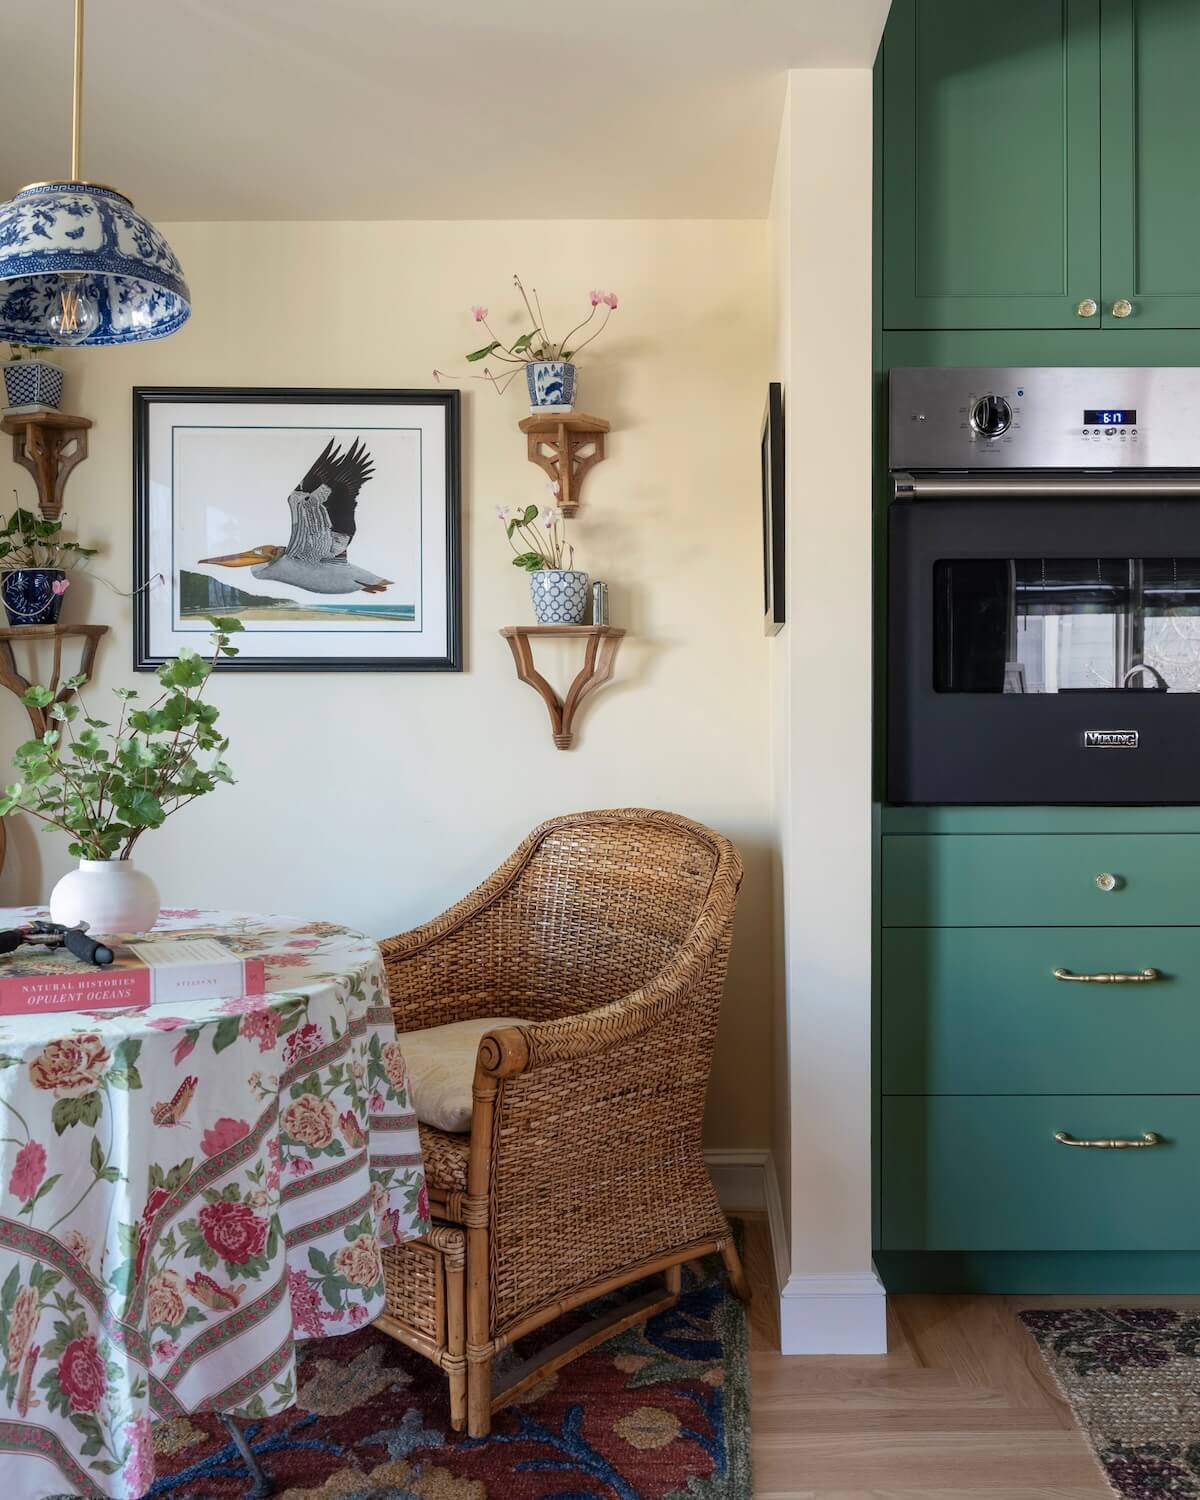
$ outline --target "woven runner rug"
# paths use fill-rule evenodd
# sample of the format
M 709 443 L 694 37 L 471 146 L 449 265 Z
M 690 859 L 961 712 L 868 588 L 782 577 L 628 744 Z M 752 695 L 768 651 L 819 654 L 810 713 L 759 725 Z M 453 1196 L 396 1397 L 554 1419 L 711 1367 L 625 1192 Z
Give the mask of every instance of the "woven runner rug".
M 1128 1500 L 1200 1500 L 1200 1312 L 1145 1308 L 1030 1309 L 1021 1314 L 1086 1436 L 1114 1492 Z
M 372 1328 L 305 1345 L 296 1407 L 275 1418 L 243 1423 L 243 1431 L 285 1500 L 590 1500 L 752 1500 L 747 1332 L 743 1308 L 729 1293 L 718 1257 L 684 1268 L 683 1294 L 674 1308 L 586 1354 L 546 1380 L 526 1403 L 497 1413 L 490 1439 L 473 1441 L 451 1433 L 445 1382 L 433 1365 Z M 216 1419 L 195 1416 L 158 1423 L 154 1431 L 158 1477 L 150 1495 L 221 1500 L 247 1493 L 248 1473 Z M 540 1335 L 546 1343 L 570 1326 L 562 1319 Z

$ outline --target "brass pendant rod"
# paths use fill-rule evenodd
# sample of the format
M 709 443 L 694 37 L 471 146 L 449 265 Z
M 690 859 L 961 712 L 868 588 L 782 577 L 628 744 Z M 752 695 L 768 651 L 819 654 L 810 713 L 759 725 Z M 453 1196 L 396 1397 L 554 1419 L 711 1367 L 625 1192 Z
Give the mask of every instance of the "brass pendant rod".
M 73 182 L 81 181 L 82 93 L 83 63 L 84 0 L 75 0 L 72 138 L 71 176 Z

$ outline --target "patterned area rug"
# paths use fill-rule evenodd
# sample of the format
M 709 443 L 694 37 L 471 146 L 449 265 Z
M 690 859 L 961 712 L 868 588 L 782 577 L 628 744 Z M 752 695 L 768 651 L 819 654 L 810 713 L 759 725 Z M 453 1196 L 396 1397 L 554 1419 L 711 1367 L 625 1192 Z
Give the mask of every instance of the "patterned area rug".
M 372 1328 L 304 1346 L 297 1407 L 274 1419 L 244 1422 L 244 1432 L 285 1500 L 592 1500 L 751 1500 L 747 1331 L 743 1307 L 729 1294 L 718 1257 L 684 1269 L 683 1293 L 676 1307 L 611 1340 L 547 1379 L 528 1402 L 497 1414 L 490 1439 L 473 1441 L 451 1433 L 445 1383 L 432 1365 Z M 220 1500 L 246 1494 L 249 1475 L 217 1420 L 196 1416 L 156 1424 L 155 1439 L 158 1477 L 150 1495 Z M 541 1334 L 547 1343 L 569 1326 L 562 1320 Z
M 1029 1310 L 1021 1314 L 1068 1401 L 1114 1491 L 1127 1500 L 1200 1500 L 1200 1314 L 1156 1308 L 1082 1308 L 1062 1310 Z

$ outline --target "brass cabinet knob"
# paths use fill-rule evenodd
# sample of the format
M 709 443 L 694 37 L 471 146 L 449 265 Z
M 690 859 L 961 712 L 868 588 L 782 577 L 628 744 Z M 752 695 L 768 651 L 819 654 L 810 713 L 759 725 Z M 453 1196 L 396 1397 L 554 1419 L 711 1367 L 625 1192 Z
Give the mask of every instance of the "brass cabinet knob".
M 1112 307 L 1111 312 L 1112 316 L 1119 319 L 1127 318 L 1133 311 L 1133 304 L 1127 299 L 1122 298 L 1115 301 Z
M 1118 882 L 1118 878 L 1114 875 L 1107 872 L 1098 874 L 1095 878 L 1095 884 L 1100 891 L 1105 892 L 1110 892 L 1116 889 Z
M 1077 316 L 1081 318 L 1089 318 L 1095 316 L 1098 311 L 1098 304 L 1095 299 L 1089 297 L 1082 300 L 1078 303 L 1075 311 Z

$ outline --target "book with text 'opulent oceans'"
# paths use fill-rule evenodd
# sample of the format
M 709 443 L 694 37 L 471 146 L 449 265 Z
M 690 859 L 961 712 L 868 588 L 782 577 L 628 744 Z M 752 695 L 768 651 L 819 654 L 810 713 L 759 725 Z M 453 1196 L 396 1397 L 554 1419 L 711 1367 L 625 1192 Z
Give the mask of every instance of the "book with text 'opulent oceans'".
M 0 1016 L 140 1006 L 219 998 L 238 998 L 265 992 L 263 959 L 240 955 L 234 946 L 219 937 L 190 938 L 183 934 L 114 944 L 114 963 L 105 967 L 92 967 L 60 949 L 38 954 L 23 950 L 0 960 Z

